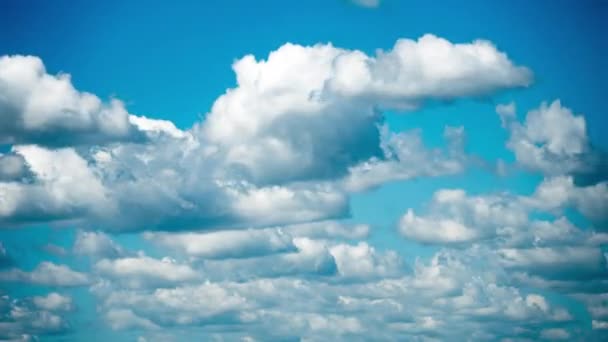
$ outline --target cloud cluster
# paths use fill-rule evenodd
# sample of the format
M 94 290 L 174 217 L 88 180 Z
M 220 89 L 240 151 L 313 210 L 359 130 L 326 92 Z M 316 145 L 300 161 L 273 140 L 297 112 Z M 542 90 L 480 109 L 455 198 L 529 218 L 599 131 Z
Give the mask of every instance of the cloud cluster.
M 608 185 L 600 176 L 604 156 L 590 144 L 584 119 L 556 101 L 529 112 L 523 122 L 518 121 L 513 103 L 495 108 L 510 136 L 506 147 L 514 152 L 517 165 L 545 177 L 532 193 L 496 192 L 482 195 L 462 189 L 436 190 L 426 210 L 406 209 L 394 228 L 416 248 L 431 245 L 429 258 L 406 259 L 409 251 L 391 249 L 393 241 L 381 241 L 372 226 L 335 220 L 349 216 L 349 196 L 392 181 L 459 173 L 477 161 L 465 152 L 465 128 L 445 126 L 445 147 L 432 149 L 422 144 L 422 131 L 392 132 L 384 122 L 383 111 L 411 111 L 426 104 L 489 96 L 502 90 L 528 86 L 533 79 L 529 69 L 515 64 L 489 41 L 454 43 L 430 34 L 415 40 L 399 39 L 391 49 L 370 54 L 323 44 L 308 46 L 286 43 L 263 59 L 248 55 L 233 62 L 236 85 L 217 98 L 205 118 L 188 129 L 177 128 L 172 122 L 130 114 L 119 100 L 102 101 L 95 95 L 76 90 L 66 74 L 50 75 L 37 57 L 10 56 L 0 57 L 0 144 L 9 145 L 7 153 L 0 155 L 0 224 L 7 227 L 48 222 L 77 227 L 72 246 L 53 258 L 74 258 L 73 263 L 43 260 L 34 268 L 18 265 L 0 270 L 0 280 L 8 286 L 33 286 L 37 288 L 88 287 L 104 323 L 114 331 L 135 331 L 142 339 L 163 340 L 171 332 L 183 340 L 201 339 L 282 340 L 468 340 L 601 338 L 608 326 L 608 310 L 604 304 L 608 286 L 605 246 Z M 76 300 L 54 291 L 41 296 L 0 300 L 0 339 L 66 332 L 69 326 L 61 314 L 74 309 Z M 563 296 L 585 306 L 592 317 L 591 329 L 586 329 Z M 137 232 L 120 241 L 112 233 Z M 0 258 L 9 259 L 0 247 Z
M 70 327 L 66 319 L 62 316 L 61 311 L 71 310 L 71 298 L 55 293 L 51 293 L 45 297 L 38 297 L 18 299 L 9 296 L 5 294 L 0 295 L 0 339 L 12 341 L 37 341 L 36 335 L 46 335 L 64 333 L 68 331 Z
M 379 130 L 384 109 L 409 110 L 430 101 L 482 96 L 504 89 L 528 86 L 531 81 L 531 71 L 514 63 L 487 40 L 456 44 L 432 35 L 426 35 L 417 40 L 399 39 L 391 50 L 368 55 L 360 51 L 337 48 L 330 44 L 307 46 L 286 43 L 262 61 L 249 54 L 233 63 L 237 85 L 218 98 L 204 120 L 184 132 L 170 122 L 129 114 L 118 99 L 106 104 L 95 95 L 75 90 L 67 74 L 53 75 L 47 73 L 40 59 L 26 56 L 4 56 L 0 62 L 0 109 L 4 113 L 0 141 L 12 145 L 11 154 L 0 158 L 0 221 L 9 224 L 77 219 L 87 226 L 111 230 L 173 229 L 275 225 L 343 217 L 348 214 L 348 192 L 362 190 L 390 180 L 458 172 L 463 169 L 466 159 L 459 148 L 462 130 L 451 129 L 447 131 L 451 146 L 446 153 L 425 149 L 416 135 L 389 136 L 384 143 Z M 32 175 L 27 182 L 19 180 L 24 172 Z M 433 165 L 417 167 L 408 166 L 429 162 Z

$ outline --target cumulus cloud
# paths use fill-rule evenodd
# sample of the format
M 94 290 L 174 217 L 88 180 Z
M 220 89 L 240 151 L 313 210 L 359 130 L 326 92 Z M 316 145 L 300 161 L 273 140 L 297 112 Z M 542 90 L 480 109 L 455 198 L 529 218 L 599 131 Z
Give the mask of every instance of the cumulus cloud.
M 40 221 L 76 217 L 88 214 L 95 215 L 103 213 L 111 205 L 107 200 L 105 188 L 83 158 L 72 148 L 64 148 L 56 150 L 51 150 L 35 145 L 22 145 L 13 147 L 15 153 L 24 159 L 36 180 L 30 183 L 8 182 L 0 182 L 0 221 L 17 222 Z
M 75 271 L 65 265 L 60 265 L 45 261 L 39 264 L 30 272 L 15 268 L 5 271 L 0 272 L 0 280 L 10 282 L 19 282 L 45 286 L 69 287 L 78 286 L 83 286 L 89 284 L 90 280 L 87 274 Z
M 424 243 L 460 245 L 462 246 L 486 239 L 498 239 L 498 243 L 504 245 L 516 245 L 526 241 L 536 245 L 548 243 L 552 245 L 572 242 L 581 243 L 582 236 L 591 239 L 589 232 L 584 233 L 562 216 L 566 209 L 573 208 L 589 219 L 600 222 L 596 229 L 604 229 L 602 223 L 606 218 L 608 195 L 607 182 L 578 188 L 570 175 L 544 179 L 530 196 L 517 196 L 507 193 L 471 196 L 461 189 L 443 189 L 436 191 L 432 198 L 426 215 L 417 215 L 413 209 L 409 208 L 399 221 L 398 230 L 404 237 Z M 534 219 L 534 214 L 540 212 L 552 213 L 558 217 L 554 221 Z M 599 239 L 601 234 L 594 238 Z
M 414 109 L 427 100 L 444 100 L 489 94 L 497 90 L 530 85 L 531 79 L 529 70 L 515 65 L 489 42 L 479 40 L 471 43 L 455 44 L 432 35 L 425 35 L 417 41 L 405 39 L 398 40 L 392 50 L 379 52 L 373 57 L 360 51 L 340 49 L 328 43 L 309 46 L 286 44 L 269 54 L 267 60 L 256 60 L 254 56 L 249 55 L 235 62 L 233 66 L 239 85 L 217 99 L 206 119 L 198 128 L 199 133 L 226 151 L 226 164 L 241 170 L 257 183 L 332 177 L 345 174 L 349 166 L 380 156 L 378 131 L 376 127 L 381 118 L 376 108 Z
M 93 94 L 78 91 L 73 87 L 69 74 L 49 75 L 42 61 L 34 56 L 0 56 L 0 111 L 3 115 L 0 119 L 0 144 L 36 144 L 52 146 L 61 146 L 83 144 L 91 144 L 140 139 L 138 130 L 129 122 L 129 115 L 122 102 L 115 99 L 106 104 Z
M 178 251 L 182 250 L 188 255 L 192 256 L 212 259 L 219 258 L 234 258 L 253 257 L 286 252 L 294 252 L 296 248 L 292 241 L 292 237 L 281 230 L 266 229 L 264 230 L 254 230 L 250 229 L 242 231 L 221 231 L 202 234 L 198 233 L 180 233 L 176 234 L 158 233 L 152 233 L 146 234 L 147 238 Z
M 72 300 L 71 297 L 65 296 L 55 292 L 51 292 L 44 296 L 36 296 L 32 298 L 34 305 L 40 309 L 51 311 L 65 311 L 69 310 L 73 308 Z
M 37 340 L 37 336 L 50 335 L 56 335 L 66 333 L 69 329 L 68 320 L 54 312 L 48 311 L 45 307 L 41 308 L 31 304 L 31 298 L 16 299 L 4 294 L 0 296 L 0 339 L 14 341 L 24 341 Z M 36 298 L 33 299 L 35 304 Z
M 199 274 L 188 265 L 179 263 L 168 257 L 157 259 L 142 255 L 135 257 L 129 257 L 114 259 L 103 259 L 97 262 L 94 267 L 95 271 L 104 276 L 117 281 L 129 287 L 165 286 L 177 283 L 191 281 L 199 278 Z
M 134 328 L 149 329 L 156 329 L 159 327 L 149 320 L 138 316 L 132 311 L 128 309 L 113 309 L 106 312 L 105 317 L 106 320 L 112 329 L 117 330 L 130 329 Z
M 501 262 L 508 268 L 523 269 L 531 273 L 539 274 L 549 278 L 576 279 L 590 278 L 604 276 L 608 275 L 605 257 L 600 248 L 582 247 L 569 247 L 561 247 L 521 249 L 501 249 L 497 251 Z
M 75 254 L 88 256 L 112 258 L 121 256 L 124 252 L 121 246 L 117 245 L 108 235 L 102 232 L 96 232 L 78 231 L 72 249 Z
M 582 178 L 589 180 L 603 180 L 599 174 L 606 171 L 606 158 L 604 154 L 592 147 L 588 137 L 586 119 L 581 115 L 577 115 L 570 109 L 562 105 L 558 99 L 549 104 L 544 101 L 539 107 L 528 112 L 524 121 L 520 123 L 517 119 L 515 106 L 513 103 L 506 105 L 498 105 L 496 110 L 510 135 L 506 146 L 514 152 L 518 163 L 529 170 L 539 171 L 548 176 L 575 174 Z
M 244 309 L 248 305 L 246 299 L 231 291 L 216 284 L 206 283 L 201 285 L 161 289 L 157 289 L 150 293 L 126 291 L 113 292 L 105 298 L 103 306 L 108 307 L 108 316 L 111 320 L 113 329 L 121 329 L 128 328 L 134 325 L 143 328 L 156 327 L 156 324 L 168 325 L 173 324 L 185 325 L 192 324 L 199 324 L 215 317 L 220 317 L 229 313 Z M 130 308 L 137 308 L 141 316 L 136 316 Z
M 365 281 L 332 281 L 327 278 L 304 278 L 301 273 L 273 278 L 248 277 L 239 281 L 227 280 L 178 285 L 168 288 L 144 288 L 116 289 L 110 284 L 95 288 L 93 292 L 100 298 L 102 311 L 123 313 L 127 322 L 149 322 L 145 324 L 134 324 L 131 328 L 156 330 L 160 327 L 191 326 L 202 327 L 200 334 L 245 334 L 255 339 L 284 338 L 318 339 L 329 336 L 340 341 L 355 336 L 378 336 L 389 339 L 397 337 L 405 339 L 426 336 L 446 338 L 446 331 L 450 331 L 451 336 L 470 336 L 471 331 L 478 330 L 495 338 L 508 336 L 512 331 L 502 323 L 506 320 L 524 325 L 538 334 L 546 323 L 568 322 L 572 320 L 570 313 L 539 294 L 525 294 L 514 288 L 497 284 L 498 279 L 490 273 L 480 275 L 469 267 L 470 261 L 445 252 L 435 255 L 429 263 L 418 262 L 413 273 L 402 273 L 393 277 L 389 276 L 376 251 L 363 243 L 356 245 L 341 245 L 330 249 L 339 269 L 334 277 L 358 276 Z M 114 324 L 113 329 L 125 329 L 130 327 Z M 369 277 L 373 269 L 381 277 Z M 213 262 L 233 262 L 233 259 Z M 301 248 L 316 249 L 313 245 Z
M 457 244 L 474 242 L 486 238 L 491 238 L 507 232 L 509 227 L 520 227 L 528 222 L 528 217 L 526 208 L 520 204 L 515 197 L 503 194 L 480 196 L 468 196 L 463 189 L 443 189 L 434 193 L 430 206 L 430 213 L 426 216 L 417 216 L 413 209 L 408 209 L 399 222 L 399 230 L 405 237 L 426 243 L 438 243 Z
M 537 188 L 533 196 L 525 201 L 530 205 L 541 210 L 557 210 L 570 207 L 574 207 L 586 217 L 593 220 L 603 221 L 608 219 L 608 182 L 604 181 L 593 185 L 576 187 L 573 176 L 557 176 L 559 177 L 546 178 Z
M 344 188 L 350 192 L 363 191 L 381 185 L 390 181 L 410 179 L 425 176 L 437 176 L 457 173 L 462 171 L 470 161 L 469 157 L 465 155 L 463 147 L 464 131 L 463 127 L 446 127 L 444 134 L 448 144 L 446 149 L 429 149 L 424 146 L 420 135 L 420 131 L 416 130 L 408 132 L 390 133 L 386 127 L 382 128 L 382 140 L 383 158 L 374 158 L 351 167 L 343 182 Z
M 117 99 L 106 104 L 94 95 L 76 91 L 67 75 L 49 75 L 37 57 L 11 56 L 2 57 L 0 77 L 1 108 L 8 113 L 0 135 L 5 143 L 13 144 L 14 153 L 31 170 L 32 182 L 19 182 L 19 159 L 3 156 L 0 189 L 0 219 L 7 223 L 77 219 L 89 227 L 112 230 L 179 229 L 278 225 L 338 218 L 349 215 L 347 189 L 364 189 L 389 180 L 458 172 L 463 166 L 463 157 L 458 148 L 462 130 L 450 129 L 447 134 L 453 143 L 446 152 L 424 150 L 418 137 L 396 137 L 389 138 L 390 152 L 382 150 L 379 127 L 384 109 L 411 110 L 427 101 L 482 96 L 504 89 L 526 86 L 531 82 L 531 71 L 514 63 L 487 40 L 456 44 L 432 35 L 426 35 L 417 40 L 400 39 L 391 50 L 368 55 L 360 51 L 337 48 L 330 44 L 307 46 L 287 44 L 270 53 L 265 60 L 248 55 L 234 62 L 237 85 L 218 98 L 204 120 L 189 130 L 178 129 L 172 122 L 130 114 Z M 407 165 L 417 162 L 431 162 L 432 166 L 410 169 Z M 129 144 L 137 136 L 145 136 L 143 144 Z
M 485 96 L 504 89 L 529 86 L 532 72 L 517 65 L 487 40 L 456 44 L 429 34 L 417 40 L 400 39 L 392 49 L 371 55 L 326 44 L 308 46 L 285 44 L 262 60 L 248 55 L 234 62 L 237 85 L 218 98 L 204 120 L 188 130 L 178 129 L 172 122 L 129 114 L 119 101 L 104 103 L 93 95 L 76 91 L 66 75 L 49 76 L 39 60 L 29 57 L 5 57 L 0 72 L 0 108 L 16 121 L 0 128 L 0 143 L 15 144 L 9 153 L 0 156 L 0 221 L 5 224 L 66 219 L 96 230 L 78 230 L 72 251 L 92 263 L 91 276 L 44 260 L 32 272 L 14 268 L 0 273 L 0 280 L 48 286 L 88 286 L 108 327 L 115 330 L 150 330 L 157 340 L 167 332 L 188 339 L 184 331 L 193 327 L 201 339 L 290 340 L 348 340 L 373 337 L 382 340 L 434 340 L 569 339 L 580 324 L 555 298 L 535 289 L 548 289 L 572 296 L 588 307 L 596 332 L 608 327 L 604 296 L 608 291 L 604 233 L 597 231 L 605 215 L 606 182 L 580 185 L 576 180 L 591 153 L 583 119 L 556 102 L 531 112 L 523 123 L 516 122 L 514 104 L 496 108 L 511 135 L 508 146 L 522 166 L 544 173 L 546 178 L 530 196 L 506 193 L 472 194 L 460 189 L 437 190 L 424 214 L 409 208 L 399 222 L 399 233 L 414 241 L 447 246 L 428 258 L 413 259 L 411 269 L 396 251 L 372 243 L 373 229 L 369 225 L 327 220 L 348 216 L 349 193 L 376 187 L 388 181 L 458 173 L 473 159 L 464 153 L 464 128 L 445 127 L 446 148 L 425 148 L 419 131 L 392 133 L 383 124 L 382 110 L 408 111 L 430 102 Z M 8 338 L 62 331 L 68 326 L 58 313 L 74 308 L 72 298 L 52 291 L 23 301 L 1 301 L 0 329 Z M 137 254 L 115 243 L 106 231 L 149 230 L 141 236 L 161 247 Z M 572 207 L 599 226 L 580 229 L 563 214 Z

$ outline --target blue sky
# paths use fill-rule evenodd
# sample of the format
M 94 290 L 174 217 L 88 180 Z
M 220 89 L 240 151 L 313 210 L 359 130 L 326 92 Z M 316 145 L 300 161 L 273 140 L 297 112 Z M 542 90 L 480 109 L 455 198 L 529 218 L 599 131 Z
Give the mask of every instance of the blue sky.
M 608 7 L 604 1 L 513 1 L 501 3 L 448 1 L 437 4 L 426 1 L 215 1 L 169 4 L 159 1 L 52 2 L 8 1 L 0 5 L 0 275 L 0 339 L 156 341 L 193 339 L 248 340 L 458 340 L 602 340 L 608 330 L 606 243 L 608 192 L 604 102 L 608 42 L 603 38 Z

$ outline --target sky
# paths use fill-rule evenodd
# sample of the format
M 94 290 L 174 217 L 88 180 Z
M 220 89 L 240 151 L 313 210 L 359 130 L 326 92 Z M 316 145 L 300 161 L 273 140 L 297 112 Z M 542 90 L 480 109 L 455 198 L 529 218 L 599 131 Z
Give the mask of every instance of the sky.
M 0 2 L 0 340 L 17 341 L 442 341 L 521 341 L 544 340 L 599 341 L 608 339 L 608 163 L 605 112 L 608 4 L 604 1 L 408 1 L 404 0 L 214 1 L 108 1 L 98 2 L 10 0 Z

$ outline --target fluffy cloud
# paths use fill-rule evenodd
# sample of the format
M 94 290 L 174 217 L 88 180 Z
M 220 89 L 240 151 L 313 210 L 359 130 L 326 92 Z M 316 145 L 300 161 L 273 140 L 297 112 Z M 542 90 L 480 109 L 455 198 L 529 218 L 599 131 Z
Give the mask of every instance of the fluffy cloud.
M 187 325 L 205 322 L 212 318 L 225 315 L 236 310 L 241 310 L 247 307 L 246 299 L 216 284 L 207 283 L 203 285 L 162 289 L 157 289 L 150 293 L 123 291 L 113 292 L 105 298 L 103 305 L 109 308 L 108 314 L 114 329 L 122 329 L 136 326 L 144 328 L 154 327 L 158 324 L 168 325 L 173 324 Z M 143 317 L 135 315 L 129 308 L 135 308 Z
M 45 261 L 36 266 L 30 273 L 16 268 L 6 271 L 0 272 L 0 280 L 5 281 L 29 283 L 37 285 L 48 286 L 67 287 L 87 285 L 90 281 L 88 276 L 83 273 L 75 271 L 64 265 L 60 265 Z
M 529 111 L 523 123 L 519 122 L 516 117 L 515 107 L 513 103 L 506 105 L 498 105 L 496 110 L 501 118 L 503 125 L 511 134 L 506 146 L 513 151 L 519 164 L 528 169 L 541 172 L 551 176 L 574 174 L 591 179 L 597 179 L 600 172 L 605 172 L 606 162 L 606 157 L 598 151 L 594 150 L 590 144 L 587 132 L 586 120 L 583 116 L 574 114 L 571 109 L 563 106 L 559 100 L 555 100 L 550 104 L 542 103 L 539 108 Z
M 106 312 L 105 317 L 106 320 L 112 329 L 117 330 L 137 328 L 144 329 L 156 329 L 159 327 L 149 320 L 137 316 L 133 311 L 126 309 L 113 309 Z
M 13 144 L 14 153 L 30 170 L 33 181 L 19 182 L 21 167 L 17 158 L 2 156 L 2 181 L 0 185 L 0 219 L 7 223 L 75 219 L 90 227 L 112 230 L 175 229 L 218 227 L 264 226 L 304 222 L 343 217 L 348 214 L 347 190 L 360 190 L 390 180 L 458 172 L 463 166 L 464 158 L 458 148 L 462 130 L 448 130 L 452 142 L 447 152 L 424 150 L 418 137 L 389 137 L 388 150 L 382 150 L 379 128 L 383 109 L 413 109 L 430 100 L 445 100 L 490 94 L 498 90 L 529 85 L 531 78 L 529 71 L 512 63 L 505 54 L 486 41 L 457 44 L 427 34 L 417 40 L 400 39 L 392 49 L 369 56 L 360 51 L 341 49 L 327 43 L 308 46 L 285 44 L 261 61 L 248 54 L 234 63 L 237 85 L 218 98 L 204 120 L 187 131 L 179 130 L 172 122 L 131 115 L 117 99 L 106 104 L 93 95 L 75 90 L 67 75 L 49 76 L 38 58 L 21 56 L 3 57 L 0 64 L 0 106 L 7 114 L 0 136 L 5 143 Z M 431 166 L 411 169 L 408 164 L 432 161 Z M 32 143 L 54 147 L 84 145 L 53 150 L 37 146 Z M 133 138 L 142 143 L 132 145 Z
M 320 339 L 329 336 L 339 341 L 355 336 L 380 336 L 387 339 L 398 337 L 406 339 L 423 336 L 441 338 L 446 338 L 445 331 L 450 331 L 453 336 L 470 336 L 471 331 L 476 330 L 496 337 L 516 335 L 504 321 L 525 326 L 538 336 L 546 323 L 569 322 L 572 318 L 567 311 L 538 294 L 524 294 L 515 288 L 498 285 L 492 273 L 481 274 L 469 269 L 470 261 L 445 252 L 436 255 L 428 264 L 420 262 L 412 274 L 403 274 L 387 278 L 386 269 L 374 264 L 373 260 L 379 260 L 374 250 L 365 244 L 329 248 L 340 270 L 334 277 L 342 277 L 348 274 L 363 276 L 364 281 L 334 281 L 327 278 L 303 278 L 301 273 L 275 278 L 262 278 L 250 277 L 237 281 L 228 280 L 181 285 L 169 288 L 114 289 L 112 285 L 95 288 L 94 292 L 101 301 L 100 309 L 125 320 L 114 319 L 109 325 L 115 329 L 133 328 L 153 330 L 178 326 L 200 326 L 202 334 L 218 333 L 225 337 L 229 329 L 231 334 L 246 333 L 255 339 L 288 338 Z M 379 278 L 369 277 L 371 268 L 380 271 Z M 230 262 L 234 259 L 214 262 Z M 133 323 L 122 325 L 120 321 Z M 316 249 L 311 246 L 301 248 Z
M 147 234 L 147 238 L 151 239 L 165 246 L 178 250 L 183 250 L 187 255 L 205 258 L 232 258 L 253 257 L 286 252 L 294 252 L 296 249 L 292 241 L 292 237 L 280 230 L 273 230 L 269 229 L 261 230 L 250 230 L 241 231 L 220 231 L 203 234 L 195 233 L 167 234 L 168 233 Z
M 13 148 L 15 153 L 24 159 L 36 180 L 29 183 L 10 182 L 0 183 L 0 221 L 17 222 L 23 221 L 27 222 L 76 217 L 88 214 L 97 215 L 106 212 L 111 205 L 107 200 L 106 191 L 101 182 L 89 167 L 86 161 L 72 148 L 66 148 L 55 150 L 51 150 L 34 145 L 21 145 Z
M 525 202 L 534 207 L 543 210 L 555 210 L 570 207 L 574 207 L 580 212 L 588 218 L 600 221 L 608 219 L 608 182 L 604 181 L 593 185 L 579 187 L 574 184 L 574 178 L 571 176 L 560 176 L 546 179 L 538 186 L 534 194 Z
M 464 131 L 462 127 L 446 127 L 444 135 L 449 144 L 445 150 L 437 149 L 429 149 L 425 147 L 420 136 L 420 131 L 416 130 L 408 132 L 390 133 L 387 128 L 383 126 L 382 133 L 382 140 L 383 158 L 373 158 L 350 168 L 348 176 L 343 180 L 344 188 L 348 191 L 353 192 L 360 191 L 375 187 L 390 181 L 410 179 L 423 176 L 435 176 L 458 173 L 464 169 L 469 159 L 465 154 L 463 149 Z
M 473 242 L 481 239 L 494 237 L 513 227 L 517 228 L 528 222 L 527 212 L 523 206 L 519 204 L 516 198 L 503 194 L 483 196 L 468 196 L 463 189 L 443 189 L 435 193 L 430 204 L 430 213 L 425 217 L 416 215 L 411 208 L 402 216 L 399 225 L 399 230 L 405 237 L 426 243 L 452 243 L 456 244 Z
M 266 60 L 256 60 L 251 54 L 235 62 L 233 66 L 239 85 L 217 99 L 206 119 L 198 128 L 199 133 L 226 151 L 226 163 L 246 174 L 256 183 L 279 182 L 292 180 L 333 177 L 345 174 L 349 166 L 380 156 L 378 131 L 376 127 L 381 118 L 376 108 L 413 109 L 429 99 L 447 100 L 461 97 L 485 95 L 501 89 L 524 86 L 530 83 L 530 73 L 526 68 L 515 66 L 506 56 L 486 40 L 463 44 L 455 44 L 432 35 L 425 35 L 417 41 L 405 39 L 398 40 L 392 50 L 369 56 L 360 51 L 339 49 L 328 43 L 305 47 L 288 43 L 271 53 Z
M 199 274 L 188 265 L 184 264 L 180 264 L 170 258 L 157 259 L 142 255 L 137 257 L 130 257 L 114 259 L 105 259 L 98 261 L 95 265 L 96 272 L 111 279 L 113 279 L 130 287 L 161 286 L 165 286 L 177 283 L 195 280 L 199 278 Z
M 404 237 L 424 243 L 464 245 L 485 239 L 498 239 L 498 243 L 504 245 L 516 245 L 524 241 L 533 242 L 537 245 L 545 243 L 557 244 L 571 242 L 583 243 L 579 241 L 583 235 L 590 239 L 589 232 L 583 233 L 562 216 L 565 209 L 574 208 L 589 219 L 602 222 L 606 219 L 608 196 L 607 182 L 583 187 L 575 186 L 572 176 L 560 176 L 542 180 L 531 196 L 516 196 L 506 193 L 490 195 L 468 196 L 463 189 L 443 189 L 434 193 L 426 215 L 420 217 L 410 207 L 402 217 L 398 226 L 399 231 Z M 558 216 L 554 221 L 533 219 L 534 214 L 540 212 L 548 212 Z M 596 229 L 604 229 L 601 223 Z
M 63 311 L 72 309 L 73 306 L 71 297 L 61 295 L 61 294 L 55 292 L 51 292 L 45 296 L 36 296 L 32 298 L 34 305 L 40 309 L 51 311 Z
M 24 341 L 37 340 L 36 335 L 55 335 L 64 333 L 68 331 L 69 326 L 65 318 L 55 313 L 48 311 L 44 308 L 38 308 L 35 306 L 31 305 L 30 298 L 20 299 L 15 299 L 5 295 L 0 295 L 0 340 Z
M 0 56 L 0 113 L 0 144 L 37 144 L 55 146 L 61 146 L 88 143 L 102 143 L 115 141 L 140 139 L 139 132 L 129 121 L 129 115 L 122 102 L 114 99 L 107 103 L 102 102 L 96 95 L 75 90 L 68 74 L 51 75 L 47 73 L 42 61 L 36 56 Z
M 375 250 L 375 248 L 364 242 L 360 242 L 356 245 L 338 244 L 330 247 L 329 251 L 335 260 L 337 266 L 338 274 L 343 277 L 350 278 L 361 278 L 366 279 L 376 277 L 393 277 L 404 274 L 405 267 L 400 257 L 393 251 L 389 251 L 385 253 L 381 253 Z
M 73 251 L 75 254 L 82 255 L 86 255 L 96 257 L 102 257 L 111 258 L 120 256 L 124 253 L 121 246 L 117 245 L 110 237 L 102 232 L 94 232 L 78 231 L 74 242 Z
M 189 130 L 178 129 L 172 122 L 131 115 L 115 100 L 106 105 L 94 96 L 74 90 L 66 75 L 49 76 L 37 58 L 9 57 L 4 62 L 25 75 L 22 80 L 1 68 L 0 109 L 20 119 L 0 130 L 0 143 L 16 144 L 10 153 L 0 156 L 0 223 L 65 220 L 98 230 L 78 230 L 72 251 L 92 263 L 91 276 L 45 260 L 30 272 L 16 269 L 0 272 L 0 279 L 49 286 L 76 286 L 89 284 L 105 321 L 112 330 L 150 330 L 157 340 L 165 332 L 189 341 L 186 330 L 194 328 L 199 339 L 348 340 L 371 337 L 382 340 L 497 340 L 513 338 L 554 339 L 592 335 L 578 334 L 579 321 L 543 290 L 551 290 L 571 296 L 588 307 L 595 331 L 607 328 L 608 316 L 604 303 L 608 287 L 604 246 L 608 238 L 595 225 L 584 231 L 562 215 L 572 207 L 597 224 L 605 217 L 606 182 L 581 185 L 575 182 L 590 151 L 584 120 L 555 102 L 530 113 L 523 124 L 514 119 L 514 105 L 497 108 L 511 134 L 509 145 L 521 165 L 544 172 L 547 177 L 530 197 L 504 193 L 473 195 L 457 188 L 436 191 L 425 215 L 408 209 L 399 222 L 399 233 L 415 241 L 449 246 L 430 257 L 413 260 L 411 269 L 397 252 L 371 243 L 376 239 L 369 226 L 322 220 L 348 216 L 348 193 L 369 189 L 389 181 L 461 172 L 472 159 L 464 153 L 464 129 L 445 127 L 446 148 L 426 149 L 418 131 L 391 133 L 383 123 L 382 110 L 411 110 L 429 102 L 484 96 L 497 91 L 531 84 L 531 72 L 514 64 L 488 41 L 455 44 L 428 34 L 417 40 L 399 40 L 391 50 L 369 55 L 324 44 L 305 47 L 288 43 L 261 60 L 249 55 L 233 63 L 238 84 L 216 100 L 206 119 Z M 57 313 L 74 307 L 71 298 L 54 292 L 25 300 L 27 309 L 13 310 L 24 303 L 6 300 L 1 306 L 0 325 L 7 338 L 63 331 L 68 326 Z M 118 245 L 103 231 L 150 230 L 142 236 L 161 248 L 135 254 Z

